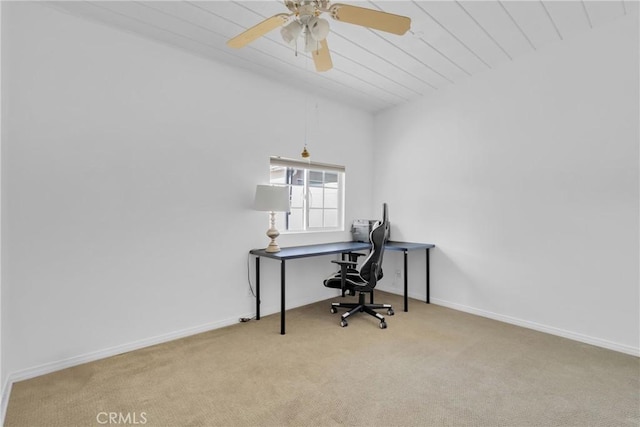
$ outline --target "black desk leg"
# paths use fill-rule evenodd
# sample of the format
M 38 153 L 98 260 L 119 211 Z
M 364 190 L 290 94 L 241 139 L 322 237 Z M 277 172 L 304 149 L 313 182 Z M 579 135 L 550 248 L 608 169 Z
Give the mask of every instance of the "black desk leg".
M 429 250 L 427 247 L 426 252 L 426 303 L 430 305 L 430 263 Z
M 408 313 L 408 253 L 405 249 L 404 254 L 404 311 Z
M 256 257 L 256 311 L 256 320 L 260 320 L 260 257 Z
M 283 258 L 281 261 L 281 335 L 285 335 L 285 261 Z

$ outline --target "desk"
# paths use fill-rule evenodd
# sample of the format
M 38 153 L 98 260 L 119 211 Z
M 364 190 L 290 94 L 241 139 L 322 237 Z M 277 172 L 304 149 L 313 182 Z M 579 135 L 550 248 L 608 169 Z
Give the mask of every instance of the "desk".
M 282 248 L 280 252 L 273 253 L 269 253 L 262 249 L 253 249 L 249 253 L 256 256 L 256 319 L 260 320 L 260 258 L 263 257 L 280 260 L 281 266 L 280 278 L 281 280 L 281 334 L 285 335 L 285 313 L 286 309 L 285 290 L 286 292 L 285 270 L 286 260 L 301 258 L 353 252 L 361 251 L 370 249 L 371 244 L 362 242 L 337 242 L 331 243 Z M 404 311 L 408 312 L 408 251 L 421 249 L 425 249 L 426 255 L 426 303 L 430 303 L 429 254 L 429 249 L 436 246 L 432 244 L 388 241 L 385 245 L 385 250 L 396 251 L 402 251 L 404 254 Z

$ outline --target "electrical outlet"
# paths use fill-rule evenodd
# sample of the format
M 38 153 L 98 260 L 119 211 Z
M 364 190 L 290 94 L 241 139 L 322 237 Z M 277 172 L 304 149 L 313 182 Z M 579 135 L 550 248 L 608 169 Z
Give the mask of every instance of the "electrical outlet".
M 400 287 L 400 283 L 402 282 L 402 274 L 400 269 L 396 269 L 393 283 L 393 287 Z

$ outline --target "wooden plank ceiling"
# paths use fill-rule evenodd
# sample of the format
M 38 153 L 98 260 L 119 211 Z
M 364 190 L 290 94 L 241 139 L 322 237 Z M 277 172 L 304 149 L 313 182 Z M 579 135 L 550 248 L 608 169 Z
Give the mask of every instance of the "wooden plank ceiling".
M 319 73 L 315 71 L 312 58 L 303 51 L 301 42 L 297 51 L 283 41 L 277 29 L 241 49 L 233 49 L 226 46 L 227 40 L 268 17 L 289 11 L 280 0 L 257 1 L 69 1 L 46 2 L 51 7 L 128 31 L 235 66 L 243 68 L 280 82 L 373 112 L 380 111 L 433 93 L 439 89 L 494 69 L 521 56 L 537 52 L 549 45 L 573 38 L 602 25 L 615 25 L 614 21 L 630 14 L 638 14 L 638 2 L 629 0 L 583 1 L 348 1 L 341 2 L 411 17 L 412 22 L 410 31 L 403 37 L 333 20 L 324 14 L 329 21 L 331 30 L 327 39 L 334 65 L 330 71 Z

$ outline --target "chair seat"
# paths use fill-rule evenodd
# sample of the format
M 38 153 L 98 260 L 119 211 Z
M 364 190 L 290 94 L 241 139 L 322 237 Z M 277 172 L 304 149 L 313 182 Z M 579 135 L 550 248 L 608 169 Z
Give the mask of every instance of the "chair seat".
M 368 283 L 362 281 L 362 279 L 358 273 L 347 273 L 345 280 L 345 289 L 355 289 L 364 286 Z M 324 281 L 324 286 L 331 288 L 342 289 L 342 285 L 341 274 L 337 272 L 337 274 L 329 278 Z

